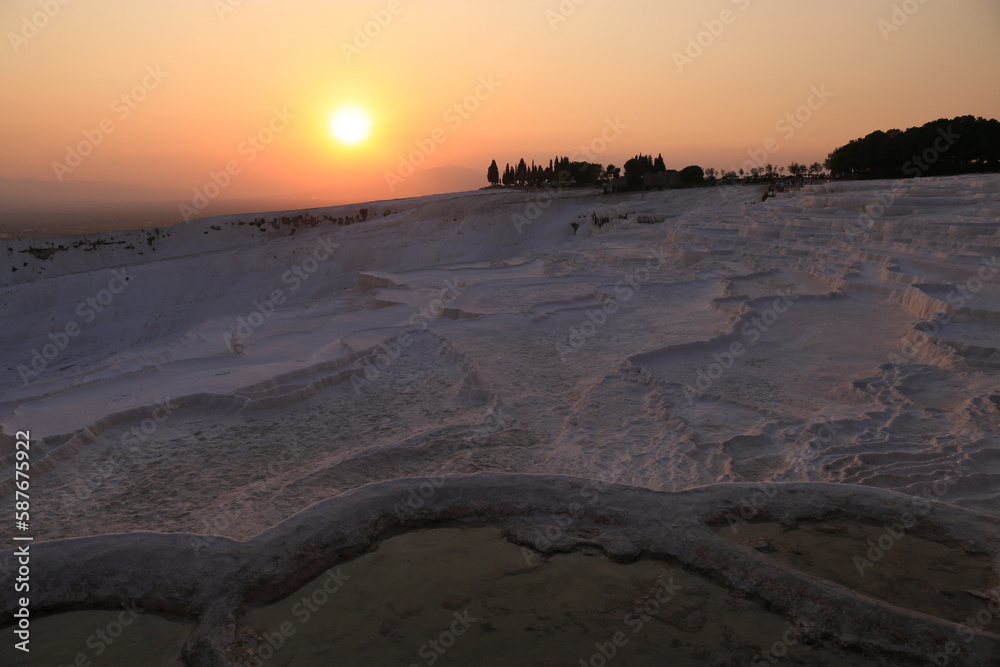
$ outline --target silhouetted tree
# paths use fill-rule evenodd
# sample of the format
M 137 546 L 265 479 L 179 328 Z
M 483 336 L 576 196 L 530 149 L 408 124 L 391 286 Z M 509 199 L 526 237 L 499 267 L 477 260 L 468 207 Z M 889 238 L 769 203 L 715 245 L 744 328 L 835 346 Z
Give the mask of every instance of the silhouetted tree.
M 499 184 L 500 180 L 500 176 L 498 166 L 495 159 L 494 159 L 488 168 L 487 175 L 488 180 L 491 185 L 495 185 Z
M 525 184 L 527 181 L 527 166 L 523 157 L 519 162 L 517 166 L 516 171 L 515 182 L 518 184 Z
M 797 178 L 801 178 L 805 176 L 808 170 L 806 166 L 793 161 L 788 167 L 788 171 L 793 177 Z
M 900 130 L 877 131 L 837 148 L 829 154 L 825 165 L 834 177 L 890 178 L 1000 171 L 1000 120 L 979 118 L 970 115 L 932 121 L 921 126 Z
M 504 173 L 502 177 L 502 182 L 504 186 L 514 185 L 515 174 L 511 167 L 507 162 Z
M 497 179 L 505 185 L 525 185 L 533 187 L 550 186 L 564 187 L 594 185 L 606 177 L 605 168 L 600 164 L 581 161 L 573 163 L 568 157 L 558 156 L 549 161 L 548 167 L 537 164 L 532 159 L 530 166 L 524 158 L 520 158 L 513 166 L 507 163 L 502 175 L 497 174 Z M 620 174 L 620 169 L 609 165 L 613 174 Z M 489 179 L 495 164 L 494 159 L 487 174 Z
M 682 185 L 690 187 L 704 184 L 704 170 L 699 166 L 693 165 L 684 168 L 679 173 L 679 177 Z
M 576 185 L 583 186 L 593 185 L 598 182 L 603 171 L 603 167 L 599 164 L 584 162 L 572 162 L 568 164 L 568 170 L 573 181 Z
M 643 188 L 643 176 L 648 173 L 654 171 L 654 162 L 652 157 L 643 154 L 639 154 L 627 160 L 624 166 L 625 177 L 627 178 L 629 188 L 638 189 Z

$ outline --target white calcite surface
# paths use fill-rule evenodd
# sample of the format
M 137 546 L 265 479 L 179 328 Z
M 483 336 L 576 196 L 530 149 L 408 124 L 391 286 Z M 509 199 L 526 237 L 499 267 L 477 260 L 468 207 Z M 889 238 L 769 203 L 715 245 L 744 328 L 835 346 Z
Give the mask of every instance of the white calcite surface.
M 46 561 L 44 610 L 109 607 L 128 599 L 200 622 L 184 653 L 189 664 L 243 664 L 230 621 L 245 601 L 274 602 L 335 563 L 372 547 L 391 532 L 456 521 L 502 526 L 515 539 L 544 553 L 595 543 L 619 558 L 658 553 L 706 573 L 732 590 L 826 628 L 843 645 L 916 660 L 956 632 L 955 619 L 930 618 L 775 565 L 747 546 L 676 535 L 678 525 L 703 532 L 737 517 L 774 526 L 862 517 L 870 526 L 901 525 L 946 548 L 979 558 L 993 590 L 960 590 L 986 604 L 997 591 L 1000 478 L 1000 176 L 818 184 L 761 201 L 757 187 L 711 188 L 604 196 L 594 193 L 477 192 L 333 208 L 213 218 L 162 229 L 0 242 L 0 455 L 0 500 L 14 501 L 14 433 L 31 430 L 31 532 Z M 1000 638 L 982 629 L 953 664 L 995 665 Z M 553 546 L 531 530 L 561 512 L 576 521 Z M 935 518 L 914 528 L 907 514 L 930 507 Z M 2 576 L 11 577 L 12 551 L 5 551 Z M 9 543 L 15 526 L 5 521 L 0 536 Z M 857 615 L 837 622 L 844 604 Z M 847 531 L 837 523 L 817 534 Z
M 367 483 L 400 477 L 483 471 L 565 474 L 670 491 L 719 482 L 835 481 L 894 489 L 993 514 L 1000 512 L 1000 178 L 976 177 L 814 185 L 758 204 L 756 188 L 712 188 L 615 196 L 481 192 L 316 210 L 206 219 L 173 228 L 3 242 L 0 419 L 4 434 L 31 430 L 36 540 L 136 529 L 206 532 L 244 539 L 318 500 Z M 611 218 L 601 229 L 591 225 L 592 214 Z M 641 216 L 665 220 L 657 225 L 635 223 Z

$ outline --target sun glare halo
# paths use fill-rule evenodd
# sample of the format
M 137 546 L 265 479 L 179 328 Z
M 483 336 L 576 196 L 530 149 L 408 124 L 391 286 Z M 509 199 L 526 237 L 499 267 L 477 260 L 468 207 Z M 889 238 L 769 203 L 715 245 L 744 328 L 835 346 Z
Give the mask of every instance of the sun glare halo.
M 370 135 L 372 127 L 372 120 L 370 115 L 363 109 L 353 106 L 339 108 L 331 114 L 328 120 L 329 131 L 334 138 L 341 143 L 350 146 L 358 145 Z

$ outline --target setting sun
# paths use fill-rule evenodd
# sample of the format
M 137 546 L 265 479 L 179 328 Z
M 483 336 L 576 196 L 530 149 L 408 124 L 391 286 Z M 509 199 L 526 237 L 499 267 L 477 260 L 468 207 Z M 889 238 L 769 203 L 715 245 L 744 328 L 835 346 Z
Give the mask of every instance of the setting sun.
M 503 665 L 851 665 L 855 667 L 1000 667 L 1000 85 L 1000 0 L 503 0 L 281 0 L 0 0 L 0 147 L 0 561 L 0 667 L 52 665 Z
M 356 107 L 344 107 L 332 113 L 328 122 L 330 133 L 339 142 L 346 145 L 356 145 L 365 140 L 371 132 L 372 122 L 371 116 L 363 109 Z

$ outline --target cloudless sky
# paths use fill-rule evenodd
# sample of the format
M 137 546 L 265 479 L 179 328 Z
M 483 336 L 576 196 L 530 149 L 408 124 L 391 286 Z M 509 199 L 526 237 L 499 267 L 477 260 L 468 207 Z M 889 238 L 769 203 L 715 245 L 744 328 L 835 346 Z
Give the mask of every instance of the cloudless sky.
M 662 153 L 668 166 L 739 167 L 769 144 L 768 162 L 822 162 L 832 148 L 877 129 L 902 128 L 956 115 L 1000 116 L 1000 3 L 995 0 L 568 0 L 356 0 L 143 0 L 5 0 L 0 4 L 2 104 L 0 111 L 0 177 L 121 182 L 194 190 L 233 163 L 235 172 L 218 197 L 258 197 L 305 193 L 332 201 L 362 201 L 484 185 L 487 164 L 571 154 L 603 135 L 593 161 L 620 165 L 636 152 Z M 373 135 L 355 147 L 342 146 L 328 134 L 327 120 L 343 104 L 356 104 L 372 114 Z M 69 171 L 57 168 L 82 141 L 89 150 Z M 366 26 L 375 36 L 356 39 Z M 390 188 L 386 173 L 401 177 Z M 782 118 L 799 112 L 794 124 Z

